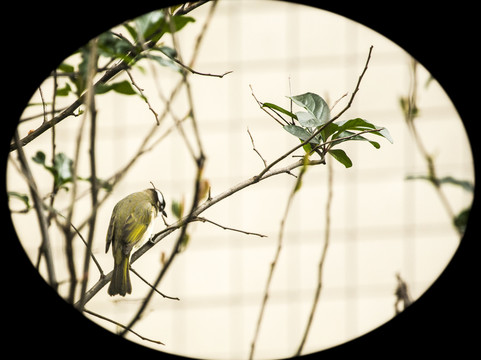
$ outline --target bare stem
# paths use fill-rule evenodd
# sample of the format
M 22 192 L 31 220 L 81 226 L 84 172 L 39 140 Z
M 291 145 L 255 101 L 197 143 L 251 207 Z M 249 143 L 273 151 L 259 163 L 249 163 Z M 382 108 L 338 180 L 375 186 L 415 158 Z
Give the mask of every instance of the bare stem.
M 326 202 L 325 232 L 324 237 L 324 245 L 321 252 L 320 259 L 318 267 L 318 276 L 316 289 L 313 300 L 310 313 L 308 319 L 305 330 L 298 349 L 295 355 L 296 357 L 300 356 L 308 336 L 319 300 L 322 287 L 322 279 L 324 266 L 330 238 L 330 220 L 331 206 L 333 194 L 333 172 L 332 165 L 330 161 L 327 162 L 328 178 L 328 192 Z
M 276 266 L 282 250 L 285 226 L 290 209 L 296 193 L 300 188 L 304 174 L 306 173 L 308 162 L 308 155 L 306 154 L 303 160 L 303 167 L 302 167 L 296 182 L 293 187 L 288 199 L 284 214 L 281 220 L 276 251 L 273 259 L 270 265 L 270 269 L 266 283 L 263 297 L 260 310 L 257 321 L 253 339 L 251 345 L 249 359 L 252 360 L 253 358 L 258 337 L 269 295 L 271 282 L 273 277 Z

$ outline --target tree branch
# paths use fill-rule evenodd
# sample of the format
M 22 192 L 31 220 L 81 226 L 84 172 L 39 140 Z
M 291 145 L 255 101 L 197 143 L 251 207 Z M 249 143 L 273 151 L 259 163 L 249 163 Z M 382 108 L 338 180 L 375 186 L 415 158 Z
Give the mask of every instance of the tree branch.
M 16 130 L 14 134 L 14 141 L 18 149 L 17 155 L 21 166 L 22 172 L 26 179 L 34 204 L 42 238 L 40 249 L 40 253 L 44 256 L 46 264 L 49 283 L 56 291 L 58 287 L 58 284 L 55 273 L 53 259 L 50 244 L 50 239 L 48 231 L 47 220 L 43 211 L 42 200 L 39 194 L 37 186 L 29 166 L 18 135 L 18 130 Z
M 75 101 L 58 115 L 49 121 L 43 122 L 41 126 L 36 129 L 20 140 L 20 143 L 23 147 L 32 141 L 56 124 L 62 121 L 66 118 L 70 116 L 74 115 L 75 110 L 85 102 L 89 92 L 94 90 L 99 86 L 104 84 L 115 76 L 122 71 L 127 69 L 128 65 L 123 61 L 106 71 L 106 72 L 95 84 L 92 88 L 83 94 Z M 17 143 L 12 143 L 10 146 L 10 152 L 18 149 Z
M 157 340 L 155 340 L 145 337 L 130 329 L 126 328 L 126 326 L 118 322 L 101 315 L 91 311 L 84 308 L 83 310 L 84 312 L 101 319 L 112 323 L 124 329 L 126 329 L 126 331 L 129 331 L 140 338 L 140 339 L 158 344 L 162 345 L 166 345 L 165 344 Z
M 186 216 L 157 233 L 153 236 L 152 241 L 147 242 L 134 253 L 131 255 L 131 265 L 140 258 L 154 246 L 166 237 L 183 226 L 183 224 L 189 221 L 193 221 L 203 212 L 212 206 L 239 191 L 252 185 L 276 175 L 284 173 L 289 174 L 294 169 L 303 165 L 303 160 L 299 160 L 289 165 L 266 173 L 265 173 L 261 179 L 257 179 L 255 176 L 241 182 L 227 190 L 216 196 L 208 199 L 193 211 L 191 220 Z M 112 271 L 106 275 L 101 277 L 97 282 L 86 294 L 85 304 L 108 283 L 112 276 Z M 311 166 L 323 164 L 322 160 L 309 160 L 308 165 Z
M 267 235 L 262 234 L 253 232 L 249 232 L 247 231 L 224 226 L 206 218 L 202 217 L 197 217 L 192 220 L 193 221 L 199 221 L 204 223 L 207 222 L 219 227 L 225 230 L 231 230 L 229 231 L 239 232 L 248 235 L 252 235 L 260 237 L 267 237 Z
M 131 271 L 140 279 L 146 284 L 154 291 L 160 295 L 164 298 L 175 300 L 181 300 L 177 297 L 172 297 L 164 294 L 158 290 L 145 279 L 134 269 L 131 267 L 130 266 L 130 271 Z

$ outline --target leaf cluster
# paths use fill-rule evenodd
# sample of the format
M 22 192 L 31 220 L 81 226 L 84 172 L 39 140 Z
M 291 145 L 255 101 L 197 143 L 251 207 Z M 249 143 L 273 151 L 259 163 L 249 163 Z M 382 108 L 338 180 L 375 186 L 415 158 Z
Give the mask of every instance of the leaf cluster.
M 53 184 L 53 194 L 57 194 L 59 190 L 69 191 L 68 185 L 73 182 L 74 178 L 82 181 L 93 182 L 91 177 L 74 176 L 73 164 L 74 164 L 72 159 L 62 152 L 56 154 L 51 164 L 47 164 L 46 154 L 42 151 L 38 151 L 32 158 L 34 162 L 40 165 L 52 176 Z M 26 213 L 32 208 L 28 194 L 26 194 L 13 191 L 9 191 L 8 194 L 9 198 L 15 198 L 23 202 L 26 208 L 17 212 Z M 108 181 L 103 179 L 97 178 L 96 181 L 98 188 L 103 189 L 109 193 L 112 189 L 112 184 Z
M 175 62 L 176 52 L 173 48 L 163 45 L 160 41 L 165 34 L 180 31 L 189 23 L 196 21 L 192 17 L 180 15 L 168 15 L 167 9 L 161 9 L 145 14 L 121 25 L 130 38 L 110 30 L 96 37 L 97 56 L 96 63 L 96 69 L 98 73 L 108 71 L 109 65 L 120 60 L 130 67 L 136 66 L 143 71 L 139 61 L 146 58 L 154 61 L 163 66 L 169 67 L 177 71 L 182 71 L 181 67 Z M 74 65 L 67 60 L 58 67 L 57 74 L 65 77 L 69 80 L 56 90 L 56 96 L 67 96 L 72 93 L 79 97 L 86 90 L 88 66 L 93 43 L 88 43 L 77 51 L 81 59 L 79 63 Z M 124 95 L 141 95 L 135 90 L 130 82 L 124 80 L 109 84 L 98 84 L 95 89 L 95 94 L 104 94 L 111 91 Z
M 324 99 L 315 93 L 308 92 L 303 94 L 288 97 L 291 101 L 291 108 L 293 103 L 302 109 L 302 111 L 293 112 L 285 109 L 278 105 L 270 103 L 263 103 L 262 107 L 269 109 L 284 122 L 283 128 L 302 142 L 309 141 L 303 147 L 307 154 L 318 153 L 323 160 L 327 153 L 342 164 L 347 168 L 352 167 L 352 161 L 343 149 L 335 148 L 342 143 L 348 141 L 366 141 L 379 150 L 380 144 L 362 135 L 367 133 L 383 137 L 392 143 L 393 141 L 387 129 L 383 127 L 379 127 L 361 118 L 356 118 L 347 120 L 331 121 L 332 117 L 329 107 Z M 289 116 L 287 121 L 281 114 Z
M 61 189 L 68 190 L 67 184 L 72 183 L 74 178 L 73 169 L 73 160 L 64 153 L 62 152 L 56 154 L 51 165 L 47 165 L 45 152 L 37 151 L 36 155 L 32 159 L 34 162 L 39 164 L 52 175 L 54 184 L 54 193 Z M 97 178 L 97 186 L 107 191 L 112 191 L 112 186 L 108 181 Z M 82 177 L 78 175 L 74 177 L 78 180 L 92 182 L 91 177 Z

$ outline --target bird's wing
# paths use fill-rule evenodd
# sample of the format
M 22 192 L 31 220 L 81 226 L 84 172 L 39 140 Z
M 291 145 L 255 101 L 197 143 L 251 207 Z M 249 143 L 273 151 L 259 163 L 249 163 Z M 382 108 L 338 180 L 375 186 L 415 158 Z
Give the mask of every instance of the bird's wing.
M 114 226 L 116 218 L 115 213 L 115 207 L 111 217 L 108 229 L 106 240 L 106 247 L 105 252 L 107 253 L 114 237 Z
M 140 204 L 135 207 L 133 213 L 128 216 L 123 226 L 121 239 L 122 249 L 123 253 L 127 255 L 130 253 L 134 245 L 141 241 L 151 221 L 152 215 L 152 205 L 149 203 L 143 203 L 145 204 Z

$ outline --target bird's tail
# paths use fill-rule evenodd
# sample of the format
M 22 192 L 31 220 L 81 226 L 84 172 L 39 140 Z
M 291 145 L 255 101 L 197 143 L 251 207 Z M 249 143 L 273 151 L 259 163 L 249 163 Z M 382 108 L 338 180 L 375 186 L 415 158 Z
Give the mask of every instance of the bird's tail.
M 130 294 L 132 292 L 132 288 L 131 284 L 129 271 L 130 265 L 129 260 L 129 256 L 123 256 L 121 261 L 119 264 L 115 264 L 111 281 L 108 290 L 108 294 L 111 296 L 119 294 L 119 295 L 124 296 L 128 293 Z

